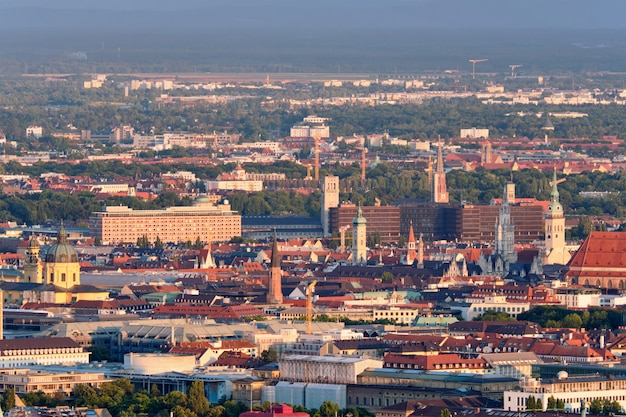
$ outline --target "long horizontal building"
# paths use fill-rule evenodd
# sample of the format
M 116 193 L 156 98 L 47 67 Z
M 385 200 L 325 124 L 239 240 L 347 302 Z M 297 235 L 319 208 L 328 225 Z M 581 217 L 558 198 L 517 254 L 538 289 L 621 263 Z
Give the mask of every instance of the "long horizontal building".
M 125 206 L 106 206 L 103 211 L 93 213 L 89 220 L 89 229 L 91 237 L 101 240 L 102 244 L 134 243 L 145 235 L 150 242 L 155 242 L 158 237 L 161 242 L 178 242 L 195 241 L 199 238 L 202 242 L 221 242 L 228 241 L 236 236 L 241 236 L 241 215 L 231 210 L 229 203 L 215 205 L 206 197 L 198 197 L 192 206 L 171 207 L 161 210 L 135 210 Z

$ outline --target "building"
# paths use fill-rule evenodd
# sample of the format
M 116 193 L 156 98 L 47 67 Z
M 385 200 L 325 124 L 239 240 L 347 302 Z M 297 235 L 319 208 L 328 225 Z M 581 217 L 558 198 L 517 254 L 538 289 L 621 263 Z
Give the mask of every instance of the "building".
M 104 373 L 82 372 L 70 371 L 61 373 L 48 371 L 36 370 L 32 370 L 25 368 L 18 369 L 4 369 L 0 370 L 0 387 L 3 391 L 9 388 L 13 389 L 15 393 L 20 395 L 40 391 L 48 395 L 53 396 L 62 393 L 68 397 L 74 396 L 74 390 L 77 385 L 88 385 L 95 388 L 100 387 L 103 383 L 112 381 L 111 379 L 105 378 Z
M 283 303 L 282 284 L 281 257 L 278 246 L 278 242 L 275 233 L 272 248 L 272 249 L 268 290 L 267 303 L 272 304 L 279 305 Z
M 431 202 L 412 200 L 402 200 L 394 204 L 400 209 L 400 234 L 403 236 L 409 236 L 411 224 L 414 229 L 429 241 L 436 240 L 447 240 L 451 241 L 455 240 L 461 227 L 460 222 L 460 209 L 450 204 L 439 204 Z M 372 219 L 368 217 L 371 227 Z
M 251 411 L 242 413 L 239 417 L 310 417 L 308 413 L 304 412 L 294 412 L 292 407 L 285 404 L 274 404 L 267 407 L 265 411 Z
M 552 183 L 552 189 L 550 197 L 550 204 L 546 213 L 544 222 L 545 234 L 545 249 L 542 261 L 544 265 L 551 264 L 558 264 L 565 265 L 570 260 L 571 256 L 565 242 L 565 220 L 563 212 L 563 208 L 559 200 L 558 184 L 555 168 Z
M 529 310 L 531 305 L 529 301 L 523 300 L 512 300 L 505 295 L 490 294 L 482 298 L 476 299 L 467 306 L 460 307 L 461 314 L 465 320 L 473 320 L 489 311 L 504 312 L 515 318 L 520 314 Z
M 494 374 L 468 374 L 460 372 L 425 372 L 420 370 L 395 368 L 373 368 L 365 370 L 358 375 L 357 385 L 348 385 L 347 394 L 347 406 L 359 405 L 371 410 L 417 398 L 423 398 L 424 391 L 428 392 L 430 398 L 436 398 L 440 396 L 463 396 L 472 393 L 501 401 L 505 391 L 517 389 L 518 385 L 518 379 Z M 357 402 L 356 397 L 365 400 Z
M 594 232 L 590 234 L 573 256 L 565 269 L 565 278 L 569 285 L 582 285 L 588 287 L 611 289 L 626 289 L 626 232 Z
M 504 391 L 504 410 L 521 411 L 526 410 L 529 397 L 533 396 L 539 402 L 546 411 L 549 398 L 564 401 L 565 411 L 577 413 L 581 413 L 582 409 L 581 404 L 586 406 L 588 411 L 589 404 L 595 399 L 614 401 L 618 402 L 622 408 L 626 408 L 626 377 L 609 375 L 577 376 L 570 377 L 566 371 L 560 371 L 556 378 L 539 380 L 532 378 L 521 379 L 519 391 Z
M 339 178 L 336 176 L 325 176 L 322 181 L 322 190 L 321 213 L 321 218 L 323 233 L 325 237 L 330 236 L 331 232 L 329 217 L 330 208 L 336 208 L 339 204 Z
M 275 230 L 277 238 L 284 240 L 296 238 L 322 238 L 323 234 L 321 224 L 319 218 L 299 215 L 287 215 L 283 216 L 242 216 L 242 235 L 245 239 L 262 240 L 267 240 L 271 239 Z
M 302 124 L 291 127 L 290 132 L 290 137 L 309 137 L 326 138 L 330 137 L 329 126 L 325 125 L 310 125 Z
M 489 129 L 484 129 L 486 128 L 481 129 L 472 127 L 474 128 L 470 128 L 460 129 L 460 138 L 481 139 L 479 138 L 487 139 L 489 136 Z
M 363 217 L 361 207 L 359 206 L 357 213 L 352 222 L 352 265 L 362 265 L 366 263 L 368 259 L 367 254 L 367 220 Z
M 449 203 L 449 195 L 447 189 L 446 180 L 446 176 L 444 168 L 443 158 L 442 153 L 442 145 L 441 141 L 439 141 L 437 157 L 437 166 L 435 171 L 432 177 L 432 201 L 436 203 Z
M 367 219 L 367 236 L 379 238 L 381 242 L 397 243 L 400 237 L 400 207 L 396 206 L 364 206 L 360 208 L 362 212 L 362 216 Z M 329 212 L 330 232 L 333 234 L 340 234 L 342 228 L 346 229 L 352 226 L 352 221 L 357 214 L 357 205 L 349 203 L 342 203 L 338 207 L 330 208 Z M 406 231 L 408 232 L 409 224 L 407 223 Z
M 339 384 L 355 384 L 360 373 L 369 367 L 382 367 L 382 361 L 378 360 L 349 357 L 318 356 L 298 355 L 289 355 L 282 357 L 279 361 L 280 377 L 282 381 L 314 383 Z
M 533 365 L 543 363 L 542 359 L 532 352 L 505 352 L 503 353 L 483 353 L 478 356 L 485 360 L 492 368 L 495 374 L 503 375 L 517 379 L 532 377 Z
M 89 358 L 90 352 L 86 351 L 73 340 L 67 337 L 52 337 L 44 339 L 40 338 L 17 339 L 7 340 L 0 340 L 0 368 L 22 368 L 34 365 L 53 365 L 65 363 L 89 363 Z
M 495 228 L 495 255 L 499 257 L 503 260 L 506 270 L 509 270 L 508 265 L 517 262 L 517 253 L 514 247 L 514 240 L 515 236 L 514 229 L 514 223 L 511 218 L 510 203 L 515 201 L 515 183 L 508 182 L 505 187 L 502 202 L 499 208 L 499 214 Z
M 68 243 L 66 230 L 62 225 L 58 233 L 57 241 L 48 248 L 43 266 L 43 274 L 40 281 L 38 278 L 36 282 L 52 285 L 64 291 L 69 291 L 72 287 L 80 285 L 80 266 L 77 253 L 73 246 Z
M 239 164 L 235 169 L 229 173 L 222 173 L 214 180 L 205 181 L 207 191 L 236 191 L 255 192 L 262 191 L 263 187 L 263 181 L 256 179 L 249 179 L 248 175 Z
M 459 209 L 460 213 L 458 236 L 460 240 L 468 242 L 494 242 L 496 237 L 494 225 L 499 217 L 500 208 L 496 205 L 469 205 L 465 204 Z M 542 238 L 544 231 L 543 222 L 544 212 L 542 205 L 523 202 L 516 203 L 514 204 L 509 203 L 511 223 L 515 224 L 514 231 L 514 243 L 528 243 Z
M 101 212 L 94 212 L 89 220 L 90 235 L 104 244 L 133 243 L 145 236 L 151 242 L 155 242 L 158 238 L 163 242 L 179 242 L 194 241 L 199 238 L 202 242 L 225 242 L 236 236 L 241 236 L 241 216 L 230 209 L 230 205 L 226 202 L 215 206 L 207 197 L 199 196 L 192 206 L 178 207 L 169 207 L 163 210 L 135 210 L 125 206 L 108 206 Z
M 415 355 L 405 354 L 387 353 L 384 358 L 384 368 L 403 369 L 418 370 L 434 372 L 461 372 L 467 374 L 482 374 L 493 373 L 491 367 L 484 359 L 478 358 L 464 358 L 457 354 L 453 353 L 444 353 L 433 355 L 413 354 Z
M 26 130 L 26 137 L 28 138 L 33 137 L 37 139 L 41 138 L 43 135 L 43 127 L 39 126 L 35 126 L 31 125 Z

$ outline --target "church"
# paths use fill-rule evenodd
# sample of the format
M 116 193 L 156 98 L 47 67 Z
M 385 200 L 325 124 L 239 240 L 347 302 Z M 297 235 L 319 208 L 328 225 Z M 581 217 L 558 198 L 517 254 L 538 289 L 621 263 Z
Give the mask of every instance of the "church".
M 90 285 L 82 285 L 80 278 L 80 265 L 77 252 L 73 246 L 68 243 L 67 232 L 62 225 L 58 232 L 56 242 L 49 246 L 42 259 L 40 252 L 40 244 L 34 236 L 30 238 L 25 254 L 25 261 L 22 273 L 15 281 L 0 281 L 0 288 L 3 292 L 6 304 L 22 305 L 27 302 L 61 304 L 70 304 L 80 300 L 103 300 L 109 297 L 109 292 Z

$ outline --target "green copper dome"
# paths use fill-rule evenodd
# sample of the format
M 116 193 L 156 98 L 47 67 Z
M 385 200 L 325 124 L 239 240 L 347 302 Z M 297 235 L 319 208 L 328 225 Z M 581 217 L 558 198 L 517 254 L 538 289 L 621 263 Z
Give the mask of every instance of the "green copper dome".
M 67 234 L 63 226 L 59 230 L 57 240 L 48 250 L 46 257 L 46 263 L 71 263 L 78 262 L 78 258 L 77 253 L 73 246 L 67 242 Z

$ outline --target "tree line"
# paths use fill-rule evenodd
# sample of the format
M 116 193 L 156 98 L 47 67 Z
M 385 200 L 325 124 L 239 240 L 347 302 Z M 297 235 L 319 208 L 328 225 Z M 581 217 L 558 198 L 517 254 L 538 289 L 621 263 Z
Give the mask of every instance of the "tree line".
M 230 417 L 237 417 L 250 409 L 244 403 L 223 398 L 218 403 L 210 403 L 205 395 L 204 383 L 199 380 L 193 380 L 186 393 L 174 391 L 162 395 L 157 385 L 153 384 L 149 391 L 144 389 L 136 390 L 130 380 L 123 378 L 103 383 L 99 388 L 84 384 L 76 385 L 72 399 L 60 392 L 50 396 L 42 391 L 30 392 L 19 396 L 27 406 L 55 407 L 60 406 L 85 407 L 90 409 L 105 408 L 115 417 L 135 417 L 139 416 L 156 417 Z M 294 406 L 294 411 L 308 412 L 312 417 L 333 417 L 350 413 L 355 417 L 373 417 L 367 410 L 359 408 L 349 408 L 341 411 L 338 405 L 331 401 L 324 401 L 318 409 L 312 409 L 308 410 L 298 405 Z M 8 410 L 15 407 L 15 391 L 11 388 L 6 388 L 0 399 L 0 404 L 3 410 Z M 267 402 L 258 407 L 254 407 L 255 410 L 264 410 L 271 404 Z

